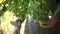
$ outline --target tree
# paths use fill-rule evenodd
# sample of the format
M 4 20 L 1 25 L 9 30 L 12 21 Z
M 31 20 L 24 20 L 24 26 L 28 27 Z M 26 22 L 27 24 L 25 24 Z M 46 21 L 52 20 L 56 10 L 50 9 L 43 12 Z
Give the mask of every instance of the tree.
M 29 14 L 33 16 L 34 21 L 36 21 L 39 25 L 39 22 L 41 22 L 45 21 L 46 14 L 47 16 L 52 15 L 55 13 L 53 12 L 57 10 L 55 10 L 57 6 L 56 1 L 57 0 L 47 0 L 47 3 L 46 0 L 1 0 L 0 3 L 0 12 L 1 10 L 0 15 L 1 17 L 4 13 L 4 11 L 8 10 L 13 12 L 15 16 L 16 16 L 20 19 L 23 19 L 27 17 L 28 15 Z M 51 2 L 52 2 L 52 3 L 51 4 Z M 6 8 L 7 8 L 7 9 L 6 10 Z

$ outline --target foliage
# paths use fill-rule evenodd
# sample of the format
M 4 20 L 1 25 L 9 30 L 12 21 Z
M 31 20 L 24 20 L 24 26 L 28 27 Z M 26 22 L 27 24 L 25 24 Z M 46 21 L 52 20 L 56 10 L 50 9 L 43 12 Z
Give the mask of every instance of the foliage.
M 33 15 L 33 18 L 38 21 L 40 20 L 44 20 L 44 18 L 43 14 L 47 14 L 49 10 L 46 4 L 46 0 L 1 0 L 0 3 L 0 7 L 3 7 L 1 6 L 4 5 L 2 6 L 6 5 L 4 6 L 8 9 L 6 10 L 13 11 L 14 14 L 19 18 L 23 18 L 27 17 L 28 14 Z M 3 8 L 1 8 L 0 12 L 2 9 Z M 1 11 L 0 13 L 1 15 Z M 3 11 L 2 12 L 3 14 Z

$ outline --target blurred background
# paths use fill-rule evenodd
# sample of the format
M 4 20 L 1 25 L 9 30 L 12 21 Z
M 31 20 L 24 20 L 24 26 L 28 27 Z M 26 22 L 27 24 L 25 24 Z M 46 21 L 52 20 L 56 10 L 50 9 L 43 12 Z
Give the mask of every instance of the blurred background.
M 21 24 L 21 28 L 20 32 L 22 32 L 19 34 L 24 34 L 24 31 L 26 23 L 26 19 L 28 15 L 31 15 L 34 21 L 35 21 L 38 25 L 40 21 L 41 22 L 45 20 L 44 16 L 45 17 L 44 15 L 46 15 L 50 16 L 51 19 L 52 13 L 50 9 L 49 9 L 46 3 L 46 0 L 0 0 L 0 34 L 13 34 L 14 25 L 11 24 L 11 21 L 15 21 L 15 20 L 19 19 L 23 20 L 24 19 L 23 23 Z M 32 28 L 31 25 L 30 27 Z M 32 27 L 35 28 L 37 27 Z M 32 26 L 33 26 L 33 25 L 32 24 Z

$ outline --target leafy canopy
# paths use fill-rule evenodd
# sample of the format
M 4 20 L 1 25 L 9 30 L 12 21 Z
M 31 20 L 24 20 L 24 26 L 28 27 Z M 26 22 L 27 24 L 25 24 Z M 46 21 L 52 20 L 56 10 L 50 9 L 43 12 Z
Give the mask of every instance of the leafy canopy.
M 33 17 L 36 21 L 43 20 L 44 20 L 44 14 L 51 15 L 51 12 L 48 13 L 48 11 L 50 11 L 48 8 L 47 4 L 46 6 L 46 0 L 1 0 L 0 3 L 0 15 L 3 14 L 3 11 L 2 11 L 4 4 L 7 9 L 8 10 L 13 12 L 14 14 L 15 15 L 19 18 L 25 18 L 28 14 L 33 15 Z

